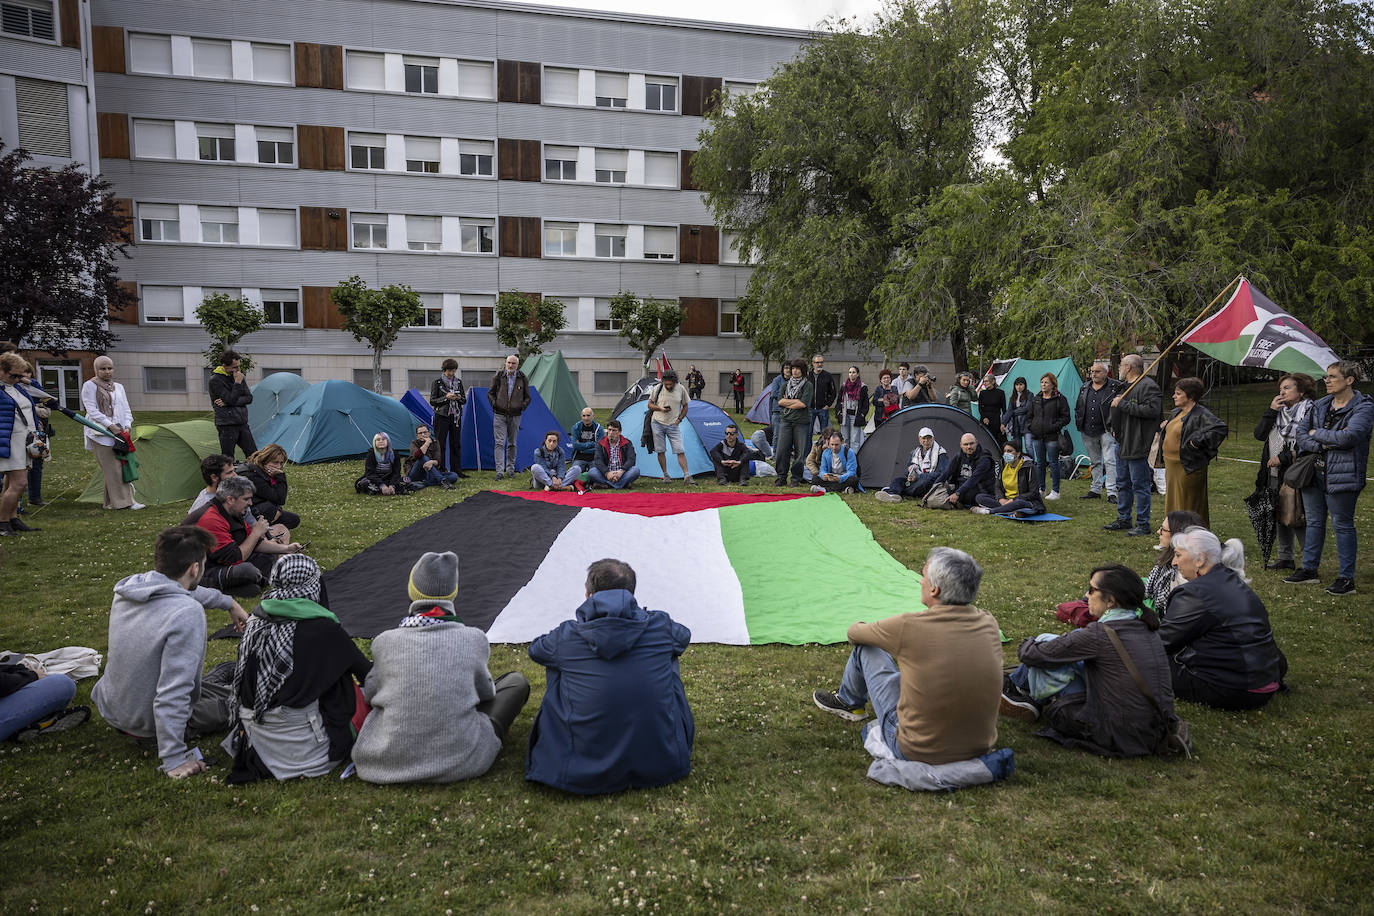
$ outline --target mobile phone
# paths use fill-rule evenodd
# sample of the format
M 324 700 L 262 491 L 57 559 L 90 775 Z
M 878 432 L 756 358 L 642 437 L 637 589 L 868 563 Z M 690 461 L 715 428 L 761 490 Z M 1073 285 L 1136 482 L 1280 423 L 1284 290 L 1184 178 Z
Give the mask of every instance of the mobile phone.
M 305 549 L 309 547 L 312 542 L 310 539 L 306 541 L 301 543 L 300 548 L 300 552 L 304 552 Z

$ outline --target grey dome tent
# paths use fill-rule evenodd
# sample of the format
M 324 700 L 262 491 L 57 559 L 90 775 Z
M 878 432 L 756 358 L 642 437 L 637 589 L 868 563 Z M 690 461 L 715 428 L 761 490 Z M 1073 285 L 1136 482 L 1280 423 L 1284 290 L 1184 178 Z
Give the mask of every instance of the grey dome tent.
M 625 391 L 615 406 L 611 415 L 612 420 L 618 417 L 625 409 L 637 402 L 648 398 L 653 388 L 659 381 L 656 377 L 644 376 Z
M 995 456 L 1001 449 L 989 431 L 969 414 L 957 408 L 942 404 L 926 404 L 906 408 L 894 414 L 865 439 L 857 454 L 860 483 L 867 489 L 877 489 L 887 486 L 895 476 L 905 471 L 910 453 L 919 443 L 919 430 L 924 427 L 930 427 L 938 443 L 952 455 L 959 450 L 959 441 L 965 433 L 973 433 L 982 447 Z

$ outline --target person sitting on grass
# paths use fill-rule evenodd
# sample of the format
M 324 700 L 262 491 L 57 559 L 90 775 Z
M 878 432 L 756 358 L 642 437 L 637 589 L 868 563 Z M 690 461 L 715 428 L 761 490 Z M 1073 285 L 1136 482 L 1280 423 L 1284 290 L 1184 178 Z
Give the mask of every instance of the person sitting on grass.
M 588 472 L 589 479 L 595 484 L 616 489 L 627 489 L 641 474 L 635 463 L 635 454 L 633 446 L 627 438 L 622 435 L 622 427 L 619 420 L 610 420 L 606 428 L 606 435 L 598 444 L 594 465 Z
M 458 471 L 444 471 L 441 461 L 441 450 L 428 425 L 422 423 L 416 427 L 416 436 L 411 442 L 409 456 L 406 463 L 405 475 L 411 480 L 411 485 L 416 489 L 427 487 L 437 487 L 447 490 L 452 490 L 454 484 L 460 477 Z
M 854 450 L 844 444 L 844 435 L 839 430 L 832 430 L 828 438 L 828 447 L 821 453 L 815 473 L 812 477 L 812 493 L 836 492 L 850 494 L 854 493 L 858 485 L 857 464 Z
M 1162 619 L 1166 617 L 1168 603 L 1173 591 L 1186 582 L 1173 564 L 1175 552 L 1172 543 L 1172 534 L 1193 527 L 1203 527 L 1200 514 L 1189 510 L 1176 510 L 1167 514 L 1158 531 L 1159 557 L 1145 577 L 1146 595 L 1157 615 Z
M 234 599 L 213 588 L 199 586 L 215 538 L 201 527 L 181 526 L 163 529 L 156 541 L 153 571 L 131 575 L 116 583 L 110 612 L 105 671 L 91 692 L 92 700 L 104 720 L 117 731 L 136 739 L 154 739 L 162 770 L 174 780 L 202 772 L 207 768 L 198 750 L 187 745 L 199 734 L 224 730 L 230 722 L 229 684 L 201 681 L 207 641 L 205 607 L 226 610 L 234 627 L 242 632 L 249 617 Z
M 355 481 L 355 489 L 360 494 L 383 495 L 395 495 L 410 492 L 409 479 L 404 477 L 402 471 L 402 463 L 390 443 L 389 436 L 384 432 L 377 432 L 373 438 L 372 447 L 365 456 L 364 475 Z
M 943 505 L 937 508 L 950 509 L 969 509 L 977 505 L 977 497 L 981 495 L 991 496 L 994 492 L 996 475 L 992 458 L 971 433 L 966 433 L 960 439 L 960 453 L 955 454 L 945 472 L 937 482 L 946 484 L 950 492 Z
M 1022 453 L 1018 443 L 1008 442 L 1003 446 L 1002 455 L 1003 466 L 1000 474 L 996 479 L 997 495 L 980 494 L 976 497 L 977 505 L 970 508 L 973 513 L 1028 516 L 1044 514 L 1046 509 L 1039 486 L 1039 476 L 1034 462 Z
M 88 706 L 67 707 L 75 695 L 76 683 L 64 674 L 48 674 L 41 664 L 21 662 L 0 662 L 0 742 L 14 736 L 19 742 L 58 735 L 89 721 L 90 710 Z
M 559 442 L 561 435 L 558 430 L 548 431 L 541 445 L 534 450 L 531 467 L 532 481 L 533 488 L 545 491 L 562 491 L 571 489 L 580 472 L 571 467 L 565 468 L 565 459 Z
M 459 561 L 455 553 L 424 553 L 411 570 L 407 589 L 412 603 L 397 628 L 380 633 L 371 643 L 373 666 L 364 684 L 364 697 L 371 708 L 358 733 L 351 755 L 361 780 L 383 784 L 415 782 L 446 783 L 478 777 L 490 770 L 515 719 L 529 698 L 530 686 L 524 675 L 512 670 L 493 680 L 488 669 L 490 647 L 482 630 L 462 624 L 453 607 L 458 588 Z
M 254 485 L 253 511 L 256 517 L 266 518 L 271 525 L 282 525 L 289 529 L 294 529 L 300 525 L 300 516 L 284 508 L 288 494 L 288 484 L 283 470 L 288 457 L 284 449 L 279 443 L 270 443 L 250 454 L 242 467 L 242 475 Z
M 949 465 L 949 455 L 936 440 L 932 428 L 924 427 L 919 430 L 917 447 L 912 450 L 905 473 L 894 478 L 887 487 L 874 493 L 879 502 L 898 503 L 904 498 L 920 499 L 925 496 L 933 484 L 943 476 Z
M 631 566 L 616 559 L 602 559 L 588 567 L 584 601 L 575 612 L 576 617 L 530 643 L 529 657 L 547 669 L 547 687 L 530 735 L 524 778 L 576 794 L 589 795 L 665 785 L 688 776 L 695 726 L 680 675 L 678 658 L 690 644 L 691 631 L 663 612 L 641 608 L 633 597 L 637 579 Z
M 266 519 L 256 518 L 250 529 L 245 520 L 254 490 L 252 484 L 243 477 L 235 476 L 221 479 L 214 498 L 200 509 L 188 516 L 183 524 L 194 525 L 207 531 L 214 537 L 214 544 L 206 561 L 202 585 L 226 590 L 259 585 L 282 554 L 301 552 L 303 546 L 297 542 L 283 543 L 267 539 L 269 527 Z
M 207 486 L 199 491 L 192 503 L 187 518 L 182 524 L 196 524 L 192 518 L 198 510 L 213 500 L 219 483 L 224 478 L 238 476 L 232 459 L 222 454 L 215 454 L 202 459 L 200 466 L 200 473 Z M 285 543 L 289 535 L 289 530 L 284 524 L 269 525 L 266 538 L 270 540 Z M 250 529 L 256 522 L 251 506 L 244 512 L 244 525 Z
M 974 606 L 983 570 L 968 553 L 945 547 L 932 548 L 922 569 L 921 598 L 925 611 L 904 613 L 872 623 L 853 623 L 846 634 L 853 647 L 837 691 L 816 690 L 812 699 L 818 708 L 851 722 L 866 719 L 866 705 L 871 703 L 883 741 L 898 760 L 918 761 L 933 765 L 967 760 L 990 752 L 995 744 L 1002 679 L 1002 652 L 998 624 L 991 614 Z
M 815 442 L 810 446 L 803 464 L 803 479 L 808 483 L 817 483 L 816 479 L 819 475 L 822 456 L 828 449 L 831 435 L 837 431 L 835 427 L 825 426 L 820 432 Z
M 349 756 L 354 740 L 353 719 L 356 709 L 357 686 L 366 680 L 371 664 L 339 623 L 336 616 L 320 604 L 321 570 L 309 556 L 297 555 L 283 558 L 274 568 L 260 607 L 250 618 L 241 641 L 233 675 L 231 731 L 221 746 L 234 758 L 227 783 L 238 784 L 269 778 L 280 780 L 324 775 Z
M 578 475 L 587 473 L 595 462 L 597 445 L 605 435 L 605 430 L 596 420 L 592 408 L 584 407 L 581 412 L 579 421 L 569 430 L 569 439 L 571 446 L 570 463 L 578 469 Z
M 716 475 L 717 483 L 722 486 L 732 482 L 747 487 L 750 474 L 750 463 L 761 455 L 741 442 L 738 433 L 738 428 L 732 423 L 725 427 L 723 440 L 712 447 L 709 453 Z
M 1158 635 L 1160 618 L 1145 605 L 1146 593 L 1140 577 L 1123 565 L 1108 565 L 1091 571 L 1086 599 L 1092 623 L 1063 635 L 1048 634 L 1023 640 L 1017 652 L 1022 664 L 1006 676 L 1001 701 L 1001 714 L 1032 722 L 1043 716 L 1048 728 L 1038 734 L 1060 743 L 1109 757 L 1144 756 L 1160 752 L 1176 719 L 1168 658 Z M 1152 695 L 1146 697 L 1120 653 L 1130 658 Z M 1119 652 L 1108 630 L 1120 640 Z

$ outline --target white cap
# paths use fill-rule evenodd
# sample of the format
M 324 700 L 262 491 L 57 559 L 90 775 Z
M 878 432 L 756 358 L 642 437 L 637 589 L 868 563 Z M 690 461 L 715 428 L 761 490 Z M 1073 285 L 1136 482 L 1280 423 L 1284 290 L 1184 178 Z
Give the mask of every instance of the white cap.
M 928 436 L 933 438 L 934 434 L 932 429 L 928 427 L 922 427 L 919 432 L 919 437 L 926 437 Z

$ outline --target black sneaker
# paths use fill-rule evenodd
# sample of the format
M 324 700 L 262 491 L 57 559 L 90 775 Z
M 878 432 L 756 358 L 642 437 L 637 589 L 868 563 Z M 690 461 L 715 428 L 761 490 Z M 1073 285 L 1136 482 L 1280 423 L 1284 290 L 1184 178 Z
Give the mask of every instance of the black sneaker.
M 77 727 L 89 720 L 92 711 L 87 705 L 68 708 L 51 717 L 22 730 L 15 735 L 16 740 L 24 742 L 65 732 Z
M 1118 518 L 1109 524 L 1102 526 L 1103 530 L 1112 531 L 1125 531 L 1131 529 L 1132 524 L 1128 521 Z
M 1082 500 L 1093 499 L 1100 499 L 1102 495 L 1098 492 L 1090 491 L 1084 494 L 1081 494 L 1078 498 Z
M 1329 594 L 1334 595 L 1345 595 L 1357 592 L 1352 578 L 1347 578 L 1341 577 L 1335 579 L 1329 587 L 1324 590 Z
M 1294 562 L 1290 560 L 1275 560 L 1265 564 L 1264 568 L 1267 570 L 1294 570 L 1295 566 Z
M 1118 501 L 1117 494 L 1109 494 L 1107 497 L 1107 501 L 1111 504 L 1115 505 Z
M 1152 531 L 1148 525 L 1136 525 L 1125 532 L 1128 537 L 1145 536 L 1151 535 Z
M 1304 568 L 1301 568 L 1283 580 L 1287 584 L 1319 584 L 1319 576 L 1317 571 Z
M 866 705 L 851 706 L 840 699 L 835 692 L 816 690 L 813 695 L 813 701 L 818 708 L 848 721 L 858 722 L 867 718 Z
M 23 532 L 36 532 L 41 531 L 41 528 L 28 525 L 16 516 L 10 523 L 13 530 Z

